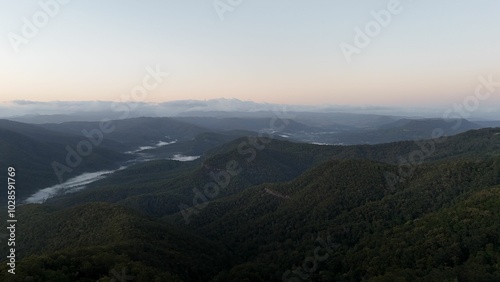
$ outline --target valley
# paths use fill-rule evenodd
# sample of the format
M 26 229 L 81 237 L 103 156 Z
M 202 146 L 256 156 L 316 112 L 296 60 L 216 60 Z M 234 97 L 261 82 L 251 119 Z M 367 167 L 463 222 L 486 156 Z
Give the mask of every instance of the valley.
M 480 274 L 484 282 L 500 278 L 499 257 L 493 254 L 499 249 L 496 202 L 500 201 L 500 128 L 471 129 L 454 135 L 448 130 L 436 139 L 413 140 L 433 126 L 442 127 L 446 124 L 434 120 L 402 121 L 380 127 L 385 137 L 396 125 L 408 133 L 390 143 L 379 143 L 373 129 L 350 131 L 351 136 L 372 136 L 373 144 L 345 145 L 314 144 L 293 137 L 317 134 L 316 128 L 305 127 L 263 135 L 261 130 L 243 126 L 239 119 L 232 128 L 204 128 L 200 125 L 178 126 L 178 120 L 140 118 L 120 121 L 124 126 L 104 138 L 93 154 L 83 161 L 81 172 L 61 183 L 41 181 L 30 173 L 31 184 L 21 174 L 33 167 L 46 167 L 42 175 L 49 175 L 53 156 L 64 153 L 64 146 L 56 141 L 37 144 L 59 135 L 69 142 L 78 142 L 78 132 L 92 127 L 90 123 L 33 125 L 4 122 L 4 131 L 8 132 L 1 143 L 15 148 L 15 142 L 8 143 L 12 136 L 40 146 L 51 146 L 54 155 L 39 155 L 44 161 L 21 157 L 30 151 L 9 149 L 17 161 L 20 196 L 24 203 L 17 206 L 19 230 L 24 232 L 17 239 L 19 278 L 37 277 L 43 281 L 109 281 L 117 270 L 124 270 L 137 281 L 280 281 L 441 281 L 445 277 L 457 277 L 465 282 Z M 92 163 L 100 152 L 109 161 Z M 4 276 L 1 281 L 21 281 Z M 162 130 L 143 130 L 151 126 Z M 422 154 L 423 158 L 414 159 L 416 153 Z M 265 127 L 268 119 L 259 124 Z

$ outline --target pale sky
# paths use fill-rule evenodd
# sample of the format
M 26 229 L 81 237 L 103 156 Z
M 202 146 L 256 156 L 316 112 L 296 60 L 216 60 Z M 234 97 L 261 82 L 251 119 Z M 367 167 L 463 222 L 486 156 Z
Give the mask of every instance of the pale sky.
M 468 95 L 473 95 L 480 76 L 492 75 L 500 82 L 500 0 L 467 1 L 463 0 L 400 0 L 399 10 L 381 30 L 348 62 L 340 47 L 343 42 L 355 46 L 355 28 L 364 29 L 375 18 L 371 13 L 387 9 L 388 3 L 395 0 L 353 1 L 315 0 L 245 0 L 222 14 L 222 21 L 213 3 L 237 3 L 237 0 L 156 0 L 152 1 L 124 0 L 73 0 L 64 5 L 54 0 L 28 1 L 0 0 L 0 101 L 21 100 L 47 101 L 92 100 L 120 101 L 122 95 L 143 82 L 147 66 L 157 66 L 170 74 L 159 86 L 148 92 L 145 102 L 154 102 L 191 99 L 235 98 L 260 102 L 299 104 L 418 106 L 445 106 L 462 102 Z M 500 108 L 500 89 L 481 106 Z M 36 32 L 28 33 L 24 18 L 35 24 Z M 53 15 L 48 15 L 39 3 L 57 3 L 48 8 Z

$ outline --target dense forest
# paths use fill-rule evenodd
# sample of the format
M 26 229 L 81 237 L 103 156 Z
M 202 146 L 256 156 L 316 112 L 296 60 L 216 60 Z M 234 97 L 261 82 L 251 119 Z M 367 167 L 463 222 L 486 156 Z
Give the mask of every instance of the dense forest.
M 0 268 L 0 281 L 313 281 L 500 281 L 500 129 L 479 129 L 453 136 L 419 141 L 404 141 L 374 145 L 326 146 L 250 137 L 237 138 L 237 134 L 220 135 L 203 134 L 191 140 L 188 146 L 195 149 L 197 142 L 204 145 L 202 158 L 192 162 L 161 160 L 138 163 L 92 184 L 82 191 L 58 196 L 42 204 L 26 204 L 17 206 L 16 275 L 8 274 L 5 258 Z M 206 190 L 207 183 L 216 183 L 219 190 Z M 7 254 L 7 246 L 2 239 L 1 252 Z M 196 190 L 205 194 L 198 198 Z

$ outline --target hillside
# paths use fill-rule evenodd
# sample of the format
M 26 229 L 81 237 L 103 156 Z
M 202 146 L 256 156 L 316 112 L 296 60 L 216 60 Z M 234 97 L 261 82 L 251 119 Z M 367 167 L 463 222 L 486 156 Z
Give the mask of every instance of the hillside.
M 37 205 L 22 206 L 18 210 L 18 228 L 24 232 L 16 240 L 18 273 L 14 276 L 7 273 L 5 264 L 0 265 L 0 281 L 27 281 L 28 277 L 35 277 L 35 281 L 115 281 L 124 270 L 128 276 L 134 277 L 134 281 L 206 281 L 224 267 L 231 255 L 219 245 L 183 231 L 176 227 L 142 216 L 128 209 L 107 204 L 94 203 L 69 209 L 59 210 Z M 2 244 L 2 253 L 6 253 L 6 245 Z
M 114 274 L 111 270 L 124 269 L 140 281 L 281 281 L 429 281 L 496 281 L 500 275 L 497 256 L 499 227 L 496 206 L 500 200 L 500 129 L 480 129 L 445 138 L 416 142 L 408 141 L 374 145 L 342 146 L 326 146 L 256 138 L 252 136 L 230 140 L 236 136 L 204 133 L 193 140 L 213 140 L 212 146 L 224 140 L 230 141 L 206 151 L 200 159 L 190 162 L 160 160 L 138 163 L 96 182 L 79 192 L 56 197 L 41 205 L 26 205 L 19 207 L 19 227 L 25 234 L 19 241 L 19 269 L 25 269 L 19 277 L 33 276 L 42 281 L 49 279 L 77 281 L 110 281 Z M 424 158 L 408 165 L 400 159 L 409 159 L 416 152 L 424 153 Z
M 229 118 L 201 117 L 177 117 L 174 119 L 193 124 L 216 131 L 239 130 L 243 130 L 257 132 L 264 129 L 270 129 L 273 119 L 274 118 L 249 118 L 233 117 Z M 290 119 L 283 131 L 292 133 L 299 132 L 312 132 L 321 131 L 321 128 L 306 125 Z
M 202 158 L 192 163 L 184 163 L 173 161 L 157 161 L 142 163 L 119 172 L 91 185 L 86 189 L 77 194 L 65 195 L 50 200 L 51 204 L 62 206 L 69 206 L 96 201 L 102 201 L 122 204 L 156 216 L 161 216 L 179 211 L 179 204 L 183 203 L 190 206 L 194 198 L 193 188 L 201 189 L 209 183 L 214 183 L 214 175 L 219 175 L 225 171 L 228 163 L 236 162 L 241 172 L 230 177 L 227 185 L 218 191 L 217 198 L 228 196 L 255 185 L 288 181 L 300 175 L 310 168 L 328 160 L 369 160 L 396 165 L 395 172 L 384 176 L 387 181 L 398 183 L 406 179 L 405 173 L 411 173 L 418 168 L 419 163 L 409 163 L 409 156 L 414 152 L 423 152 L 425 157 L 422 163 L 461 159 L 471 159 L 475 161 L 500 156 L 500 134 L 500 129 L 482 129 L 447 138 L 438 143 L 427 140 L 420 145 L 410 141 L 376 145 L 342 146 L 324 146 L 278 140 L 273 140 L 259 150 L 251 146 L 248 138 L 240 138 L 206 152 Z M 433 146 L 434 151 L 426 151 Z M 407 161 L 402 163 L 401 158 Z
M 432 139 L 434 134 L 438 130 L 443 135 L 450 136 L 462 133 L 471 130 L 483 128 L 483 126 L 477 124 L 464 119 L 452 119 L 448 120 L 440 119 L 402 119 L 397 121 L 381 125 L 379 128 L 356 132 L 348 132 L 331 135 L 326 141 L 330 143 L 355 144 L 376 144 L 400 141 L 409 140 Z
M 193 138 L 199 134 L 210 131 L 211 130 L 170 118 L 139 117 L 141 118 L 135 118 L 114 120 L 109 124 L 110 132 L 106 132 L 105 138 L 111 140 L 121 143 L 130 150 L 135 149 L 140 146 L 154 145 L 160 141 L 185 140 Z M 84 129 L 88 130 L 100 128 L 100 122 L 65 122 L 58 124 L 42 124 L 41 127 L 55 131 L 79 135 Z
M 18 185 L 21 189 L 17 190 L 17 198 L 22 199 L 30 195 L 39 189 L 56 184 L 69 178 L 74 177 L 84 172 L 96 171 L 108 169 L 117 168 L 121 162 L 127 161 L 131 157 L 118 153 L 115 149 L 121 148 L 119 143 L 107 140 L 103 140 L 99 146 L 91 146 L 92 154 L 77 159 L 78 143 L 87 140 L 80 136 L 73 135 L 51 131 L 37 126 L 4 120 L 0 120 L 0 150 L 2 154 L 0 161 L 0 166 L 5 172 L 9 166 L 16 168 Z M 54 162 L 58 162 L 57 169 L 61 177 L 57 175 L 53 166 Z M 0 181 L 6 182 L 6 174 L 1 173 Z M 69 159 L 73 166 L 67 163 L 68 155 L 72 155 Z M 1 194 L 0 199 L 6 199 L 6 194 Z M 1 200 L 2 206 L 7 201 Z
M 400 246 L 400 243 L 386 242 L 384 237 L 395 228 L 421 220 L 432 214 L 453 210 L 457 203 L 489 187 L 500 184 L 500 158 L 486 162 L 454 161 L 438 164 L 423 165 L 412 178 L 396 187 L 392 187 L 385 181 L 384 174 L 388 171 L 395 171 L 397 167 L 366 161 L 331 161 L 308 172 L 290 183 L 268 184 L 250 188 L 241 193 L 227 198 L 215 200 L 198 215 L 192 218 L 188 227 L 207 236 L 211 240 L 222 241 L 239 255 L 239 261 L 227 272 L 221 275 L 221 281 L 238 281 L 259 272 L 258 281 L 279 281 L 286 270 L 302 263 L 318 245 L 314 242 L 318 237 L 330 243 L 329 259 L 311 277 L 313 281 L 357 281 L 371 279 L 386 272 L 379 270 L 378 272 L 359 262 L 364 257 L 378 268 L 385 267 L 399 274 L 399 263 L 383 264 L 387 259 L 378 252 L 367 253 L 362 245 L 371 243 Z M 427 280 L 422 279 L 433 271 L 440 277 L 446 276 L 446 271 L 440 268 L 448 266 L 448 261 L 436 261 L 432 265 L 424 265 L 423 274 L 415 267 L 408 269 L 421 276 L 419 281 L 443 281 L 435 278 Z M 486 236 L 474 251 L 479 251 L 488 244 L 499 247 L 496 237 Z M 495 218 L 488 218 L 480 227 L 490 229 Z M 423 233 L 430 232 L 436 225 L 420 225 Z M 455 272 L 462 271 L 466 258 L 456 265 Z M 181 224 L 184 220 L 180 214 L 169 219 Z M 407 240 L 400 239 L 406 243 L 405 248 L 419 248 Z M 438 238 L 433 237 L 425 239 L 431 244 L 437 244 Z M 459 232 L 457 225 L 448 232 Z M 471 241 L 457 242 L 464 247 Z M 394 256 L 394 252 L 386 251 L 385 255 Z M 432 259 L 423 252 L 423 259 Z M 500 231 L 497 224 L 496 229 L 488 234 Z M 474 236 L 481 236 L 477 229 Z

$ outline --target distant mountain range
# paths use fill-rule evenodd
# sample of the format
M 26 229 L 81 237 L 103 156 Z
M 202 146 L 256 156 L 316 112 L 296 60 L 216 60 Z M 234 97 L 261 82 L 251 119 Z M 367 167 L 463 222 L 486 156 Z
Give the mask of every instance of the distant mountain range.
M 381 116 L 405 117 L 413 119 L 428 117 L 440 118 L 446 109 L 379 107 L 363 107 L 324 105 L 313 106 L 272 104 L 221 98 L 223 99 L 199 100 L 185 100 L 157 103 L 94 101 L 56 101 L 50 102 L 22 101 L 0 102 L 0 117 L 22 122 L 33 123 L 56 123 L 72 121 L 99 121 L 103 119 L 114 119 L 141 117 L 174 117 L 178 116 L 201 117 L 225 117 L 266 118 L 275 116 L 280 113 L 298 113 L 299 117 L 303 113 L 314 117 L 316 113 L 323 114 L 323 113 L 349 116 L 349 114 L 368 116 L 372 115 Z M 478 111 L 473 114 L 474 120 L 489 121 L 500 121 L 500 116 L 497 112 L 485 113 Z
M 347 132 L 343 134 L 335 136 L 331 136 L 329 143 L 356 144 L 371 144 L 384 143 L 405 140 L 431 139 L 436 134 L 448 136 L 455 135 L 467 131 L 484 127 L 464 119 L 454 119 L 450 120 L 436 119 L 420 119 L 416 120 L 410 119 L 401 119 L 396 121 L 385 124 L 374 130 Z

